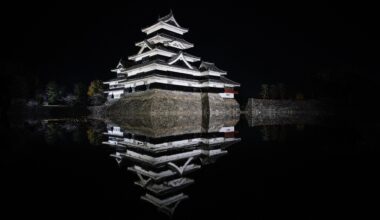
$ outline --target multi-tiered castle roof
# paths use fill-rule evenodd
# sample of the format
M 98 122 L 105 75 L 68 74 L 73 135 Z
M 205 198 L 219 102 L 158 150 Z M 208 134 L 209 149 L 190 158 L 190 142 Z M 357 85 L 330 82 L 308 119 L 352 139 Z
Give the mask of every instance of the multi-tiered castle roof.
M 220 69 L 210 62 L 201 61 L 201 58 L 184 51 L 195 46 L 181 37 L 188 32 L 188 29 L 180 26 L 171 11 L 169 14 L 157 20 L 157 22 L 150 26 L 142 29 L 142 32 L 148 35 L 146 39 L 135 44 L 139 49 L 137 54 L 128 57 L 128 61 L 134 63 L 129 65 L 121 59 L 116 68 L 111 71 L 116 73 L 117 77 L 105 83 L 109 85 L 108 95 L 109 99 L 116 99 L 129 93 L 157 88 L 158 89 L 176 90 L 190 92 L 218 93 L 224 98 L 234 98 L 235 91 L 234 88 L 241 85 L 228 79 L 224 76 L 228 73 Z

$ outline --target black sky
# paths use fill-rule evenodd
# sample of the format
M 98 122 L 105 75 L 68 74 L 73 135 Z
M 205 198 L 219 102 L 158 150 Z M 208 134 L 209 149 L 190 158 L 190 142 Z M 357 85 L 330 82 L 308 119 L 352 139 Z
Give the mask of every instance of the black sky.
M 164 16 L 171 8 L 180 25 L 191 30 L 183 37 L 196 45 L 189 52 L 200 57 L 204 60 L 214 62 L 222 69 L 227 70 L 230 78 L 243 84 L 241 92 L 249 95 L 257 93 L 260 84 L 264 82 L 274 83 L 282 82 L 299 86 L 313 74 L 321 70 L 335 68 L 358 72 L 367 78 L 373 80 L 379 80 L 378 53 L 379 45 L 378 16 L 373 5 L 364 5 L 314 2 L 302 3 L 277 2 L 236 4 L 181 2 L 168 3 L 161 1 L 153 4 L 149 2 L 131 3 L 123 3 L 68 5 L 53 4 L 49 5 L 10 5 L 1 9 L 2 34 L 6 58 L 2 60 L 5 64 L 17 65 L 21 64 L 40 76 L 44 81 L 53 80 L 68 84 L 80 81 L 87 82 L 93 79 L 107 79 L 114 76 L 108 71 L 115 66 L 120 58 L 135 54 L 138 50 L 133 44 L 145 38 L 140 29 L 154 23 L 159 15 Z

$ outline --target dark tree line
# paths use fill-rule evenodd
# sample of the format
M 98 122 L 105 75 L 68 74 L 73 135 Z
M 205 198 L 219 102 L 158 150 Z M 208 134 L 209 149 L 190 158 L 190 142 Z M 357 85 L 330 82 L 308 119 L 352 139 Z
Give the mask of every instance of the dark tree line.
M 285 84 L 281 83 L 277 83 L 279 84 L 263 84 L 261 85 L 260 98 L 263 99 L 282 99 L 280 100 L 288 99 L 290 98 L 286 89 Z
M 98 80 L 93 80 L 88 87 L 81 83 L 75 83 L 71 91 L 68 91 L 66 87 L 60 86 L 55 82 L 49 82 L 46 87 L 45 94 L 45 104 L 52 105 L 61 104 L 75 106 L 100 105 L 104 103 L 106 99 L 104 94 L 104 90 L 102 82 Z

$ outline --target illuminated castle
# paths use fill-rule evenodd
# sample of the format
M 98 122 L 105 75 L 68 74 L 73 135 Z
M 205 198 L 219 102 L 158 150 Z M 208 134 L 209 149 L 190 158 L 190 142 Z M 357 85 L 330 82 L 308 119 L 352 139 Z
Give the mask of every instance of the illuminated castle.
M 203 61 L 198 57 L 184 51 L 195 46 L 181 37 L 189 30 L 180 26 L 174 17 L 172 11 L 168 15 L 158 19 L 158 21 L 152 25 L 141 30 L 147 35 L 146 39 L 135 44 L 139 49 L 138 54 L 128 57 L 128 60 L 134 64 L 129 66 L 121 59 L 116 68 L 111 71 L 116 73 L 116 78 L 105 82 L 110 88 L 106 91 L 109 100 L 119 99 L 124 96 L 128 96 L 128 94 L 155 89 L 196 93 L 209 94 L 217 94 L 224 99 L 233 99 L 236 92 L 235 88 L 240 86 L 239 84 L 230 80 L 225 77 L 227 72 L 216 67 L 213 63 Z

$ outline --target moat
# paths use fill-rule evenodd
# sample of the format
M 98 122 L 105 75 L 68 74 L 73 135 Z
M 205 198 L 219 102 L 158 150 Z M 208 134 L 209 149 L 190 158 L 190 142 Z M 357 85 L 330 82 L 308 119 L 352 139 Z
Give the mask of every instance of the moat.
M 275 118 L 248 118 L 242 117 L 219 117 L 205 121 L 198 117 L 170 118 L 145 124 L 128 120 L 119 125 L 114 123 L 87 119 L 14 121 L 7 126 L 3 125 L 2 137 L 11 140 L 8 147 L 2 149 L 2 163 L 5 168 L 5 187 L 8 189 L 4 198 L 11 204 L 17 204 L 19 208 L 39 207 L 60 212 L 72 213 L 77 211 L 91 216 L 103 214 L 116 218 L 124 217 L 166 219 L 170 217 L 177 219 L 187 218 L 220 217 L 227 215 L 260 217 L 261 216 L 283 216 L 302 217 L 304 213 L 316 213 L 315 216 L 324 216 L 332 210 L 337 214 L 336 203 L 351 207 L 357 206 L 362 196 L 364 184 L 355 182 L 351 180 L 361 178 L 366 182 L 370 177 L 364 174 L 374 172 L 373 163 L 364 159 L 372 156 L 358 152 L 367 146 L 362 136 L 348 127 L 329 123 L 325 124 L 309 120 L 275 120 Z M 16 198 L 23 198 L 21 202 Z

